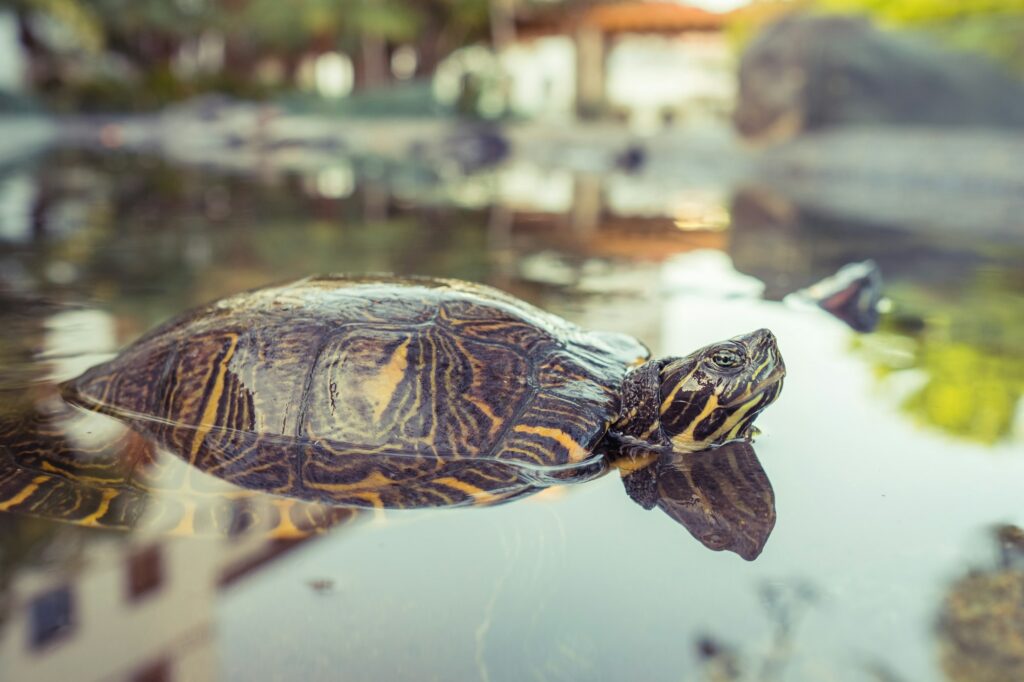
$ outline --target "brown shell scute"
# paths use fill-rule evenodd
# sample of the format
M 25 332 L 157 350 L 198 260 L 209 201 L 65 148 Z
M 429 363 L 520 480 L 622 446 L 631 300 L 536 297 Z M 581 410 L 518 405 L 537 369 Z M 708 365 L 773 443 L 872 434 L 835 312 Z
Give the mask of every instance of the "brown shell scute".
M 336 334 L 320 351 L 307 397 L 309 409 L 297 435 L 356 448 L 379 448 L 392 451 L 466 457 L 486 456 L 493 450 L 500 435 L 532 392 L 524 380 L 533 370 L 527 358 L 508 349 L 457 337 L 438 325 L 410 332 L 355 326 Z M 503 396 L 499 402 L 492 399 L 497 391 Z
M 159 439 L 192 464 L 237 484 L 293 494 L 314 489 L 333 500 L 360 490 L 378 490 L 389 482 L 430 475 L 461 491 L 479 487 L 458 476 L 519 477 L 502 468 L 457 465 L 455 460 L 496 460 L 535 471 L 587 461 L 618 410 L 618 389 L 628 365 L 648 350 L 628 337 L 594 334 L 488 287 L 453 281 L 417 278 L 323 277 L 250 292 L 225 299 L 169 323 L 139 340 L 111 361 L 90 370 L 66 387 L 72 401 L 120 417 Z

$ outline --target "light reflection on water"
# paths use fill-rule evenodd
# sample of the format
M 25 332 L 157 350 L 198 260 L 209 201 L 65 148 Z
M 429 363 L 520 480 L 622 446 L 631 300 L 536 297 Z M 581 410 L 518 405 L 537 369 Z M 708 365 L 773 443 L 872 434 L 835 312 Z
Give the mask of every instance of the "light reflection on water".
M 4 514 L 0 519 L 0 677 L 18 679 L 123 678 L 164 665 L 171 679 L 651 679 L 685 679 L 735 667 L 739 679 L 879 679 L 942 679 L 950 664 L 939 656 L 934 627 L 947 590 L 971 568 L 991 569 L 988 528 L 994 523 L 1024 523 L 1020 507 L 1022 374 L 1020 248 L 930 240 L 884 228 L 824 218 L 762 191 L 681 193 L 664 207 L 624 214 L 601 197 L 640 197 L 645 180 L 533 179 L 522 168 L 469 189 L 439 189 L 336 172 L 309 178 L 281 175 L 262 181 L 124 156 L 86 157 L 60 151 L 37 166 L 19 168 L 5 179 L 0 279 L 5 332 L 0 339 L 0 386 L 5 416 L 172 314 L 230 292 L 319 271 L 388 271 L 452 276 L 488 282 L 587 326 L 635 334 L 659 354 L 686 353 L 700 345 L 766 325 L 778 336 L 789 374 L 782 398 L 759 419 L 758 454 L 775 490 L 779 515 L 775 531 L 757 562 L 708 551 L 664 515 L 645 512 L 626 497 L 616 476 L 491 509 L 388 514 L 299 545 L 283 545 L 248 536 L 228 542 L 112 533 Z M 775 298 L 865 256 L 880 261 L 894 309 L 878 333 L 860 337 L 821 311 L 796 311 L 760 297 Z M 132 597 L 133 574 L 145 588 L 145 550 L 161 546 L 160 577 L 149 596 Z M 74 619 L 61 625 L 61 595 L 38 601 L 63 584 L 74 584 Z M 62 627 L 50 643 L 31 644 L 39 622 Z M 493 187 L 504 182 L 507 201 L 492 207 Z

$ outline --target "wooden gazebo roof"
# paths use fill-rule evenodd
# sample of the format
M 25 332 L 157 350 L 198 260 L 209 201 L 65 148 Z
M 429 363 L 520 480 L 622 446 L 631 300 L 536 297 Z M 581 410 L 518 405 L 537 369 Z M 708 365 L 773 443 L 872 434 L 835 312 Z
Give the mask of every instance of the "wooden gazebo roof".
M 606 33 L 621 33 L 625 32 L 642 33 L 674 33 L 697 30 L 721 30 L 725 26 L 725 15 L 681 4 L 669 2 L 630 2 L 598 5 L 587 9 L 577 20 L 579 24 L 596 28 Z
M 679 3 L 678 2 L 608 2 L 590 5 L 567 11 L 561 7 L 558 11 L 553 8 L 530 15 L 520 17 L 518 21 L 520 32 L 527 35 L 560 34 L 569 33 L 580 27 L 594 28 L 606 34 L 627 33 L 679 33 L 689 31 L 715 31 L 724 29 L 729 15 L 709 11 Z

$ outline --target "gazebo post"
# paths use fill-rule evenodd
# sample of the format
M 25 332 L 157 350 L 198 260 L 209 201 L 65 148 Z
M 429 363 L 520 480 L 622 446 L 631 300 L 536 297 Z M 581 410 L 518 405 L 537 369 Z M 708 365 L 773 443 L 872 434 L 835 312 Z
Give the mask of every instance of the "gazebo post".
M 605 69 L 607 41 L 605 33 L 598 27 L 582 25 L 575 31 L 574 40 L 576 51 L 576 109 L 579 119 L 592 120 L 601 116 L 606 108 L 605 93 Z

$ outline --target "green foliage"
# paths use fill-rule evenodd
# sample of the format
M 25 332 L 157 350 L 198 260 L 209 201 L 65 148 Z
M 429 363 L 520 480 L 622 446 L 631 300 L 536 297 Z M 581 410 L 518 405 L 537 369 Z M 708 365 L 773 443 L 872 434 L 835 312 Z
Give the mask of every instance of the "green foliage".
M 427 9 L 434 17 L 446 17 L 445 26 L 446 30 L 454 36 L 457 43 L 461 45 L 472 43 L 476 40 L 484 37 L 488 31 L 490 19 L 490 0 L 435 0 L 431 2 L 421 3 L 432 6 Z
M 46 159 L 38 169 L 48 188 L 40 235 L 32 256 L 17 260 L 37 281 L 44 281 L 48 263 L 70 263 L 79 274 L 82 294 L 116 300 L 115 311 L 140 332 L 181 310 L 222 295 L 276 281 L 299 278 L 313 272 L 387 272 L 444 275 L 476 280 L 488 280 L 492 260 L 487 247 L 486 215 L 480 211 L 449 208 L 398 208 L 379 203 L 381 186 L 359 182 L 348 197 L 327 200 L 316 192 L 317 175 L 281 177 L 274 183 L 256 183 L 244 176 L 218 173 L 198 167 L 180 167 L 157 158 L 113 153 L 86 153 L 62 149 Z M 23 347 L 38 348 L 38 340 L 26 334 L 15 335 L 18 346 L 0 344 L 0 380 L 7 365 L 25 364 Z M 69 210 L 83 211 L 83 195 L 90 210 L 74 229 L 66 233 L 48 232 L 48 226 Z M 400 170 L 375 163 L 366 169 L 376 177 L 391 177 Z M 211 202 L 225 212 L 211 214 Z M 195 257 L 197 243 L 206 256 Z
M 70 83 L 48 97 L 48 106 L 57 112 L 92 111 L 149 111 L 208 92 L 215 92 L 246 99 L 258 100 L 265 99 L 269 93 L 257 83 L 228 72 L 202 75 L 198 77 L 183 79 L 166 66 L 158 65 L 140 74 L 139 79 L 128 81 L 112 77 L 94 77 L 80 82 Z
M 789 12 L 810 11 L 866 14 L 883 26 L 920 31 L 936 37 L 952 47 L 986 54 L 1019 73 L 1024 74 L 1024 0 L 756 0 L 735 15 L 729 30 L 734 43 L 741 49 L 766 24 Z
M 983 53 L 1024 75 L 1024 0 L 817 0 L 819 6 L 825 10 L 868 14 L 884 25 L 923 31 L 936 36 L 952 47 Z
M 466 39 L 477 39 L 488 24 L 489 0 L 343 0 L 292 0 L 288 3 L 277 0 L 250 0 L 237 11 L 222 9 L 220 23 L 225 30 L 247 37 L 259 45 L 279 49 L 302 49 L 324 39 L 346 49 L 358 49 L 360 37 L 369 36 L 396 43 L 413 41 L 430 24 L 441 24 L 452 33 Z
M 813 0 L 754 0 L 748 5 L 734 13 L 727 27 L 727 33 L 730 41 L 737 52 L 741 52 L 745 47 L 760 31 L 764 26 L 773 22 L 792 12 L 809 10 L 813 8 Z
M 415 44 L 427 69 L 456 48 L 488 36 L 489 0 L 99 0 L 8 0 L 28 29 L 45 24 L 58 27 L 65 37 L 53 42 L 52 31 L 38 31 L 31 56 L 42 63 L 47 96 L 63 109 L 147 109 L 219 84 L 206 73 L 177 73 L 173 62 L 180 48 L 205 36 L 223 37 L 226 48 L 222 79 L 231 95 L 253 93 L 255 67 L 262 59 L 274 56 L 283 67 L 285 88 L 292 84 L 297 64 L 307 55 L 336 50 L 347 53 L 358 65 L 365 58 L 386 64 L 387 48 L 403 44 Z M 358 82 L 378 84 L 376 78 Z
M 98 17 L 107 33 L 125 34 L 144 31 L 161 33 L 180 36 L 188 35 L 201 28 L 214 17 L 213 7 L 203 2 L 168 2 L 164 0 L 90 0 L 87 4 L 90 10 Z
M 1024 357 L 1020 352 L 1020 339 L 1024 337 L 1024 281 L 1016 281 L 1010 274 L 983 273 L 967 290 L 955 296 L 944 296 L 906 285 L 891 290 L 899 314 L 884 318 L 881 329 L 874 342 L 861 344 L 882 377 L 905 371 L 921 373 L 921 384 L 902 401 L 901 408 L 918 421 L 963 438 L 986 443 L 995 443 L 1010 436 L 1024 391 Z
M 988 443 L 996 442 L 1009 432 L 1021 391 L 1020 383 L 1006 380 L 1004 372 L 1008 363 L 1012 363 L 1013 359 L 988 354 L 984 350 L 965 344 L 925 344 L 921 349 L 919 361 L 929 374 L 927 382 L 904 402 L 903 409 L 922 421 L 957 435 Z
M 1024 0 L 817 0 L 823 8 L 842 11 L 866 12 L 886 21 L 902 23 L 926 23 L 965 19 L 982 15 L 1024 13 Z
M 104 47 L 104 31 L 102 17 L 97 14 L 89 4 L 78 0 L 12 0 L 8 3 L 16 12 L 44 15 L 63 28 L 69 35 L 73 36 L 79 48 L 96 53 Z
M 830 10 L 864 12 L 878 19 L 885 25 L 924 31 L 936 35 L 951 46 L 984 53 L 1024 75 L 1024 0 L 973 0 L 969 2 L 951 2 L 947 0 L 817 0 L 820 7 Z

